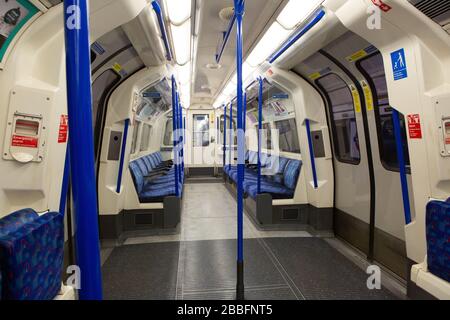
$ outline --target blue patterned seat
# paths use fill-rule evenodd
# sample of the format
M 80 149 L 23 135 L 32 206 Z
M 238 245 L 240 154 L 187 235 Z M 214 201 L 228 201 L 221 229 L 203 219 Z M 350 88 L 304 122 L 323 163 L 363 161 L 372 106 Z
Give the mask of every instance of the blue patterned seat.
M 163 161 L 160 151 L 152 154 L 145 156 L 130 162 L 129 167 L 130 171 L 140 203 L 163 202 L 165 196 L 175 195 L 175 178 L 174 176 L 175 170 L 173 165 L 169 165 Z
M 27 223 L 31 222 L 35 220 L 39 217 L 37 213 L 32 209 L 24 209 L 16 211 L 1 219 L 0 220 L 0 238 L 5 236 L 15 231 L 22 226 Z
M 261 193 L 270 193 L 274 199 L 288 199 L 293 197 L 302 165 L 301 160 L 280 160 L 280 164 L 287 163 L 283 167 L 283 171 L 282 175 L 277 172 L 274 176 L 261 176 Z M 245 177 L 244 184 L 244 190 L 251 198 L 256 198 L 257 194 L 257 177 L 249 175 Z M 282 165 L 279 165 L 278 169 L 279 171 Z
M 58 293 L 61 286 L 61 277 L 63 262 L 64 230 L 63 219 L 63 215 L 59 213 L 49 212 L 44 215 L 31 220 L 26 219 L 19 228 L 15 229 L 11 232 L 0 237 L 0 261 L 3 279 L 2 290 L 2 299 L 13 300 L 52 300 Z
M 426 210 L 426 226 L 427 248 L 427 262 L 429 271 L 435 275 L 447 281 L 450 281 L 450 203 L 441 201 L 432 201 L 428 203 Z

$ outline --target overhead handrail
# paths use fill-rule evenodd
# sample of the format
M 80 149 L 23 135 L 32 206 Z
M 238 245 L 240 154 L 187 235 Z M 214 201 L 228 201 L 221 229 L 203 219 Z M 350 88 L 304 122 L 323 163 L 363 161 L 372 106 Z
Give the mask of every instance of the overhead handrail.
M 236 21 L 236 9 L 235 12 L 230 20 L 229 24 L 228 25 L 227 30 L 224 34 L 222 42 L 218 49 L 217 53 L 216 54 L 216 63 L 219 63 L 222 57 L 224 51 L 228 42 L 230 35 Z M 242 7 L 244 6 L 244 0 L 239 0 L 239 6 Z
M 152 3 L 153 10 L 155 11 L 157 17 L 158 23 L 162 37 L 162 38 L 166 52 L 166 57 L 168 61 L 172 61 L 172 57 L 173 58 L 169 42 L 167 34 L 167 32 L 162 11 L 160 4 L 155 0 L 153 0 Z
M 275 61 L 284 53 L 297 41 L 302 37 L 320 21 L 325 15 L 325 11 L 322 9 L 318 11 L 310 22 L 296 32 L 289 38 L 283 44 L 280 48 L 269 57 L 268 62 L 272 63 Z
M 404 210 L 405 220 L 405 224 L 410 224 L 412 220 L 411 219 L 411 212 L 409 195 L 406 171 L 406 167 L 404 153 L 402 137 L 401 126 L 399 112 L 395 109 L 393 109 L 392 112 L 394 131 L 396 144 L 397 154 L 400 172 L 400 178 L 402 190 L 402 197 Z

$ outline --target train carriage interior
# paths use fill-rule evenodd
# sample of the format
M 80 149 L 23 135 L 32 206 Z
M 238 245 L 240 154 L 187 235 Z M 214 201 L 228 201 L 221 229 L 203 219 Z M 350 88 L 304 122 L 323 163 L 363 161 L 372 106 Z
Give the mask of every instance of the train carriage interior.
M 0 300 L 450 300 L 450 0 L 0 0 L 0 127 L 1 154 L 0 173 Z

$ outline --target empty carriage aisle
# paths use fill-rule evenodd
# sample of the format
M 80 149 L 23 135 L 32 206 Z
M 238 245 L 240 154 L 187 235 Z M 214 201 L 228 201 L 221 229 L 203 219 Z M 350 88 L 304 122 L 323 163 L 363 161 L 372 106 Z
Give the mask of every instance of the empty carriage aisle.
M 235 269 L 236 241 L 236 203 L 222 183 L 186 184 L 180 234 L 129 238 L 124 241 L 123 245 L 113 249 L 103 266 L 104 295 L 106 299 L 234 299 L 236 279 Z M 312 237 L 305 231 L 259 231 L 248 218 L 244 216 L 246 299 L 391 299 L 396 298 L 386 290 L 368 290 L 366 284 L 367 276 L 365 272 L 331 246 L 323 239 Z

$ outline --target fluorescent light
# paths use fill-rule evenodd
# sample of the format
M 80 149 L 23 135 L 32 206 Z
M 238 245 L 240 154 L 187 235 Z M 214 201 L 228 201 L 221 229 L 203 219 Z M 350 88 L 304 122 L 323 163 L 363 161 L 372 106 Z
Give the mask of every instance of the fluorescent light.
M 165 0 L 167 10 L 169 19 L 172 24 L 179 25 L 191 17 L 191 9 L 192 5 L 191 0 Z
M 190 19 L 179 26 L 171 25 L 172 35 L 174 44 L 177 63 L 180 65 L 184 65 L 190 60 L 191 50 L 191 23 Z
M 242 77 L 243 79 L 243 83 L 245 83 L 252 74 L 256 68 L 252 66 L 246 61 L 243 64 L 242 73 L 243 73 Z M 237 81 L 237 73 L 235 72 L 231 80 L 235 85 L 235 89 L 236 89 Z
M 256 67 L 262 63 L 268 56 L 274 52 L 289 35 L 292 31 L 287 30 L 281 26 L 278 22 L 274 22 L 267 31 L 258 43 L 249 56 L 247 60 L 246 60 L 251 67 Z
M 277 20 L 285 29 L 291 30 L 306 19 L 319 5 L 323 0 L 290 0 L 278 17 Z
M 230 81 L 224 89 L 222 93 L 223 94 L 228 96 L 235 95 L 236 93 L 236 88 L 237 90 L 236 84 L 231 81 Z
M 182 66 L 177 66 L 178 74 L 178 80 L 182 86 L 191 82 L 191 63 L 189 62 Z

